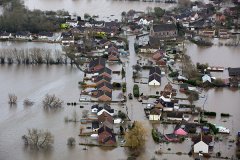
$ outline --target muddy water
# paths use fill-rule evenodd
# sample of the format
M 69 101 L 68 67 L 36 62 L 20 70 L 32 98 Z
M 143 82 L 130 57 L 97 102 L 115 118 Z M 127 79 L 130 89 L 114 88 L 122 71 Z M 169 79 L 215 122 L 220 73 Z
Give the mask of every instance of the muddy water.
M 195 63 L 196 65 L 197 62 L 202 63 L 207 63 L 211 66 L 233 67 L 240 67 L 240 47 L 231 47 L 214 45 L 211 47 L 199 47 L 195 44 L 189 43 L 186 44 L 187 54 L 191 56 L 193 63 Z
M 102 19 L 108 20 L 110 19 L 112 20 L 121 18 L 121 13 L 124 11 L 128 11 L 131 9 L 139 11 L 145 11 L 148 6 L 150 7 L 154 7 L 158 6 L 166 9 L 175 6 L 174 4 L 154 3 L 149 2 L 127 1 L 105 0 L 53 0 L 24 0 L 25 5 L 30 9 L 51 10 L 59 10 L 63 9 L 67 11 L 71 14 L 76 14 L 82 16 L 85 14 L 83 13 L 88 13 L 91 15 L 100 15 L 98 16 Z

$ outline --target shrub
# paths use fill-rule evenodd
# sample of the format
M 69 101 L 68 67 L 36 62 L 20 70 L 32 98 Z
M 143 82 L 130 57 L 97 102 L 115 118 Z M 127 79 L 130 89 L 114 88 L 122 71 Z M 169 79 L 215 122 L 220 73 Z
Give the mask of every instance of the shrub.
M 160 140 L 158 134 L 157 135 L 157 130 L 156 129 L 152 129 L 152 136 L 153 140 L 157 143 L 159 143 Z
M 221 113 L 221 117 L 229 117 L 231 115 L 228 113 Z
M 124 83 L 126 82 L 122 83 L 122 92 L 126 92 L 126 83 Z
M 139 97 L 140 93 L 139 95 L 139 87 L 136 83 L 133 88 L 133 93 L 134 97 Z
M 179 74 L 177 71 L 175 72 L 171 72 L 169 75 L 169 77 L 177 77 Z
M 204 111 L 204 115 L 207 116 L 217 117 L 216 116 L 216 112 L 210 112 Z
M 112 88 L 121 88 L 121 84 L 116 82 L 113 82 L 112 86 L 114 87 Z

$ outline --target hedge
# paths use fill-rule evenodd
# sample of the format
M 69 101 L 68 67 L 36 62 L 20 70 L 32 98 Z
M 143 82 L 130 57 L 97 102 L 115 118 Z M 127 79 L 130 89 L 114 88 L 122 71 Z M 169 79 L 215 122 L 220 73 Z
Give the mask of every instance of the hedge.
M 204 115 L 207 116 L 211 116 L 216 117 L 216 112 L 210 112 L 204 111 Z
M 152 129 L 152 136 L 153 140 L 157 143 L 159 143 L 160 140 L 158 135 L 156 129 Z
M 139 97 L 140 93 L 139 95 L 139 87 L 136 83 L 133 87 L 133 93 L 134 97 Z

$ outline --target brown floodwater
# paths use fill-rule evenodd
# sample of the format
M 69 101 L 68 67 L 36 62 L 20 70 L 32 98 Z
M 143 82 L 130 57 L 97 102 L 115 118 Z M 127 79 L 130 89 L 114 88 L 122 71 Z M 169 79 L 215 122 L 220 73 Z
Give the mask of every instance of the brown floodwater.
M 99 19 L 109 20 L 109 19 L 113 20 L 122 18 L 121 17 L 121 13 L 124 11 L 128 11 L 132 9 L 134 10 L 141 11 L 146 11 L 147 6 L 148 7 L 153 7 L 151 8 L 158 6 L 167 9 L 176 6 L 175 4 L 156 3 L 150 2 L 131 1 L 105 0 L 24 0 L 25 5 L 30 9 L 51 10 L 61 10 L 63 9 L 67 11 L 71 14 L 82 16 L 82 18 L 85 13 L 89 13 L 91 15 L 99 15 Z
M 191 56 L 193 63 L 197 64 L 196 63 L 198 62 L 201 63 L 207 63 L 211 66 L 231 67 L 240 67 L 240 48 L 239 46 L 237 47 L 219 46 L 216 44 L 211 47 L 200 47 L 195 44 L 191 43 L 188 43 L 186 44 L 187 54 Z

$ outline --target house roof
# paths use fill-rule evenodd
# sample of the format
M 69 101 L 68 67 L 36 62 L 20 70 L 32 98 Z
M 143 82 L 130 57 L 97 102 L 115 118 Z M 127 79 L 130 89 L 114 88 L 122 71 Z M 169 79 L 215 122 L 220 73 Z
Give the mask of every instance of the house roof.
M 105 27 L 110 28 L 116 27 L 119 28 L 120 27 L 120 23 L 118 22 L 112 21 L 110 22 L 105 22 Z
M 155 73 L 158 73 L 156 74 L 161 75 L 161 71 L 159 67 L 157 66 L 153 67 L 150 69 L 149 75 L 151 75 Z
M 160 109 L 156 108 L 153 108 L 150 112 L 151 115 L 160 115 L 161 112 Z
M 104 76 L 98 76 L 95 80 L 96 83 L 102 80 L 104 80 L 108 82 L 112 81 L 111 80 L 111 78 Z
M 176 30 L 176 26 L 173 24 L 159 24 L 157 25 L 153 25 L 153 28 L 154 32 L 170 31 L 175 31 Z
M 108 122 L 112 124 L 113 124 L 113 117 L 111 115 L 104 111 L 101 115 L 98 116 L 98 121 L 99 123 L 103 123 L 107 121 Z
M 183 117 L 183 113 L 181 112 L 167 112 L 167 117 L 176 118 L 182 118 Z
M 97 89 L 99 90 L 103 87 L 105 86 L 110 89 L 113 89 L 113 87 L 111 83 L 107 82 L 103 82 L 97 85 Z
M 153 59 L 158 60 L 162 58 L 164 54 L 165 53 L 161 50 L 159 50 L 155 52 L 153 56 Z
M 240 76 L 240 68 L 228 68 L 229 74 L 229 76 Z
M 182 121 L 178 124 L 176 125 L 175 130 L 179 130 L 177 129 L 182 128 L 184 131 L 188 132 L 192 132 L 189 130 L 196 129 L 197 125 L 196 123 L 188 123 L 188 122 L 184 120 Z
M 30 32 L 28 31 L 18 31 L 18 33 L 17 31 L 15 35 L 24 36 L 29 36 L 30 34 Z
M 164 90 L 166 92 L 172 92 L 173 87 L 170 83 L 169 81 L 167 85 L 165 85 Z
M 0 31 L 0 36 L 9 36 L 11 34 L 5 31 Z
M 161 77 L 157 74 L 155 73 L 149 76 L 149 82 L 153 81 L 154 80 L 158 81 L 160 84 L 161 80 Z
M 98 106 L 100 105 L 96 104 L 92 106 L 91 105 L 91 109 L 95 109 L 94 108 L 98 109 L 100 107 Z
M 174 134 L 183 136 L 187 135 L 187 132 L 181 128 L 180 128 L 176 130 L 175 129 Z
M 104 95 L 110 98 L 112 98 L 112 93 L 111 92 L 103 91 L 99 90 L 97 96 L 98 98 Z
M 62 38 L 72 38 L 73 36 L 74 35 L 70 32 L 62 32 L 61 35 Z
M 92 121 L 92 129 L 98 129 L 99 127 L 99 122 L 97 121 Z
M 202 78 L 203 83 L 208 81 L 209 82 L 211 83 L 211 77 L 209 75 L 205 74 Z
M 105 59 L 101 57 L 100 57 L 96 59 L 95 59 L 91 61 L 90 60 L 89 67 L 90 68 L 92 68 L 100 64 L 100 65 L 105 66 L 106 62 L 106 59 Z
M 116 143 L 116 139 L 114 134 L 109 135 L 111 136 L 106 137 L 103 141 L 103 143 L 106 143 L 111 140 Z
M 52 37 L 54 35 L 52 34 L 54 33 L 50 32 L 42 31 L 44 32 L 39 32 L 38 34 L 39 36 L 43 36 Z
M 98 111 L 99 112 L 103 109 L 104 109 L 110 113 L 114 113 L 114 109 L 111 109 L 111 107 L 109 105 L 105 104 L 103 106 L 99 106 Z
M 108 73 L 110 76 L 112 72 L 112 70 L 107 67 L 105 67 L 100 70 L 99 71 L 100 76 L 102 73 Z
M 193 135 L 192 140 L 194 143 L 195 144 L 201 141 L 202 141 L 208 145 L 212 142 L 213 142 L 213 137 L 210 135 L 197 135 L 199 136 L 194 136 Z
M 98 135 L 106 131 L 107 132 L 110 134 L 112 134 L 112 130 L 106 126 L 102 126 L 102 127 L 98 129 Z

